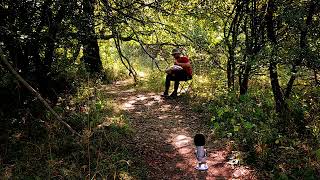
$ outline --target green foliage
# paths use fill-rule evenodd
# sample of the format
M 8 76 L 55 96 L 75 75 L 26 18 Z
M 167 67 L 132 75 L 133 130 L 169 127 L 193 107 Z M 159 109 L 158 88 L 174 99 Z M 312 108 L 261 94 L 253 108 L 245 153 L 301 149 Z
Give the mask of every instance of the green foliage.
M 144 79 L 140 81 L 138 85 L 139 85 L 139 89 L 142 91 L 148 91 L 159 92 L 163 92 L 164 90 L 165 78 L 166 74 L 164 72 L 160 72 L 156 70 L 157 71 L 154 71 L 146 72 Z
M 315 108 L 315 104 L 302 103 L 293 99 L 289 103 L 291 111 L 287 113 L 286 120 L 287 124 L 278 124 L 283 122 L 273 109 L 273 104 L 272 95 L 270 91 L 256 89 L 251 91 L 246 95 L 238 97 L 237 93 L 231 92 L 214 98 L 206 107 L 208 107 L 206 111 L 212 114 L 210 122 L 216 136 L 228 138 L 234 140 L 236 144 L 236 149 L 246 152 L 245 162 L 255 164 L 255 167 L 270 171 L 279 172 L 279 174 L 275 175 L 275 179 L 287 179 L 301 177 L 315 179 L 316 173 L 314 163 L 318 161 L 312 157 L 318 157 L 318 153 L 319 141 L 318 136 L 313 133 L 313 140 L 307 140 L 303 138 L 309 133 L 303 130 L 305 125 L 311 132 L 318 128 L 313 125 L 311 129 L 309 126 L 319 121 L 314 119 L 309 119 L 306 115 Z M 316 148 L 313 152 L 305 149 L 312 149 Z M 301 98 L 297 94 L 297 100 Z
M 247 138 L 255 138 L 255 136 L 260 136 L 261 127 L 265 127 L 269 128 L 276 122 L 272 119 L 276 117 L 275 115 L 271 115 L 269 110 L 273 107 L 273 104 L 270 95 L 266 98 L 266 92 L 262 98 L 260 92 L 253 95 L 245 95 L 238 98 L 236 94 L 231 92 L 220 97 L 215 101 L 211 103 L 209 107 L 209 111 L 213 113 L 213 117 L 211 119 L 212 124 L 218 125 L 214 127 L 217 132 L 221 133 L 222 136 L 232 136 L 236 138 L 240 138 L 249 143 L 255 143 L 250 139 L 244 139 Z M 262 132 L 267 135 L 270 131 L 268 132 Z
M 130 163 L 133 159 L 129 148 L 119 143 L 132 135 L 126 114 L 118 109 L 114 101 L 104 92 L 109 91 L 104 84 L 131 78 L 128 69 L 140 78 L 136 83 L 141 91 L 162 92 L 164 87 L 165 69 L 173 63 L 170 52 L 173 47 L 180 47 L 191 60 L 194 72 L 191 97 L 194 102 L 193 109 L 200 113 L 209 113 L 210 125 L 218 137 L 226 137 L 234 140 L 238 149 L 246 153 L 245 161 L 260 170 L 273 174 L 273 179 L 316 179 L 316 170 L 319 166 L 320 152 L 320 105 L 319 70 L 320 64 L 319 5 L 318 1 L 221 1 L 202 0 L 182 1 L 143 1 L 139 0 L 127 1 L 116 0 L 112 1 L 42 1 L 23 0 L 16 1 L 3 0 L 0 4 L 2 15 L 0 20 L 1 38 L 0 47 L 16 70 L 35 88 L 74 129 L 84 134 L 83 140 L 73 139 L 53 118 L 44 108 L 4 67 L 0 64 L 0 139 L 5 141 L 0 146 L 0 174 L 19 179 L 48 179 L 63 176 L 69 179 L 87 179 L 89 172 L 92 178 L 135 176 L 140 169 L 131 168 Z M 278 74 L 279 91 L 275 92 L 275 84 L 271 84 L 270 63 L 276 63 L 274 70 Z M 285 112 L 280 114 L 275 111 L 275 102 L 285 101 Z M 244 77 L 248 78 L 246 92 L 239 97 L 238 92 L 246 82 Z M 284 96 L 288 89 L 293 91 L 287 97 L 275 98 L 276 92 Z M 274 31 L 276 42 L 270 42 L 271 30 Z M 271 23 L 267 20 L 270 10 L 274 11 Z M 311 12 L 310 24 L 306 21 Z M 288 86 L 292 78 L 292 87 Z

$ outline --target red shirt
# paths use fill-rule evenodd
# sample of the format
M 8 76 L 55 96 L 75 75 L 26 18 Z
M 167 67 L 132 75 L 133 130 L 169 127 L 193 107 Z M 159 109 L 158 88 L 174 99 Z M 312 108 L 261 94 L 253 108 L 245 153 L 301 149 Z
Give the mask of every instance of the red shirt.
M 188 57 L 183 56 L 178 59 L 177 60 L 178 63 L 190 63 L 190 59 L 189 61 Z M 192 76 L 192 67 L 191 66 L 189 67 L 184 67 L 184 69 L 187 73 L 188 75 Z

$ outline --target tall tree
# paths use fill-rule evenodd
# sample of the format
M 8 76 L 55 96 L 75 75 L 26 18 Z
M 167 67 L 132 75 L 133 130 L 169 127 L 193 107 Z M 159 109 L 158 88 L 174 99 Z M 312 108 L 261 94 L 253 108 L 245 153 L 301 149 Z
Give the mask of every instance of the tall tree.
M 278 27 L 275 27 L 276 23 L 279 26 L 282 22 L 278 18 L 278 22 L 275 21 L 275 13 L 277 9 L 276 3 L 272 0 L 268 0 L 268 7 L 267 12 L 265 17 L 267 25 L 267 34 L 270 41 L 272 45 L 272 50 L 271 57 L 269 65 L 269 71 L 271 83 L 272 88 L 276 105 L 276 110 L 281 113 L 285 112 L 287 108 L 287 104 L 286 101 L 290 96 L 297 73 L 297 67 L 300 66 L 306 56 L 307 49 L 308 45 L 307 37 L 311 24 L 312 26 L 313 17 L 319 9 L 319 2 L 311 0 L 308 4 L 306 8 L 305 12 L 307 12 L 302 19 L 306 19 L 305 22 L 299 22 L 304 25 L 300 28 L 300 39 L 297 44 L 295 49 L 300 49 L 299 52 L 298 58 L 293 58 L 295 59 L 292 63 L 292 74 L 290 79 L 287 84 L 285 91 L 283 91 L 280 85 L 277 67 L 278 63 L 277 59 L 277 55 L 279 52 L 279 39 L 285 39 L 279 36 L 285 34 L 280 32 L 282 30 Z M 288 24 L 288 26 L 295 26 L 292 24 Z M 299 32 L 299 31 L 295 31 L 294 33 Z
M 95 6 L 97 2 L 96 0 L 83 0 L 82 2 L 83 12 L 81 22 L 79 27 L 80 35 L 80 40 L 83 46 L 83 55 L 82 59 L 85 64 L 86 64 L 89 71 L 92 72 L 100 73 L 101 72 L 103 68 L 100 56 L 98 41 L 97 36 L 95 30 Z

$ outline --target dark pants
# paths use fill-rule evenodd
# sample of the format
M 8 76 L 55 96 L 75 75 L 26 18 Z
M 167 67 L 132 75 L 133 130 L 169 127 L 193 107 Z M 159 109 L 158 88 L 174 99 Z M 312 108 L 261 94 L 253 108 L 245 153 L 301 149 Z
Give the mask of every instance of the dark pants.
M 167 74 L 166 79 L 165 85 L 165 89 L 164 94 L 168 94 L 168 93 L 170 86 L 170 81 L 174 81 L 174 89 L 173 94 L 177 94 L 178 89 L 179 85 L 179 82 L 182 81 L 187 81 L 193 78 L 191 77 L 193 76 L 186 74 L 188 73 L 184 70 L 175 70 L 177 71 L 173 71 L 171 74 Z

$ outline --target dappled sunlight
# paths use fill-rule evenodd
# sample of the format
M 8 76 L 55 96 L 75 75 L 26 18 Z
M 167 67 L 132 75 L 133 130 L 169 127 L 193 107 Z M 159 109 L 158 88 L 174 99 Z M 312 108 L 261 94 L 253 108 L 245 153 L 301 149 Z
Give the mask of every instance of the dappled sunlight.
M 171 109 L 171 105 L 164 105 L 160 107 L 160 111 L 162 112 L 169 111 Z
M 138 95 L 137 97 L 137 101 L 143 101 L 149 98 L 144 95 Z
M 192 138 L 185 135 L 178 135 L 173 139 L 171 144 L 178 150 L 179 154 L 184 155 L 188 154 L 192 152 Z
M 124 116 L 119 115 L 121 116 L 111 117 L 105 117 L 102 123 L 98 124 L 96 127 L 96 129 L 102 129 L 108 127 L 112 125 L 116 125 L 118 127 L 123 127 L 127 125 L 127 123 L 123 117 Z
M 146 72 L 141 71 L 137 72 L 138 76 L 139 77 L 144 78 L 148 75 L 145 73 Z
M 124 93 L 131 93 L 136 91 L 136 89 L 132 88 L 130 89 L 121 91 Z M 119 92 L 118 91 L 118 93 L 119 93 Z
M 185 102 L 173 100 L 165 100 L 155 93 L 144 93 L 133 90 L 125 91 L 120 89 L 115 95 L 118 96 L 120 109 L 123 110 L 129 114 L 129 122 L 136 131 L 135 140 L 136 148 L 138 145 L 143 157 L 150 167 L 152 171 L 149 178 L 156 177 L 162 173 L 164 179 L 218 179 L 243 178 L 251 175 L 249 170 L 244 167 L 230 165 L 227 158 L 230 152 L 226 150 L 220 150 L 216 147 L 207 145 L 208 158 L 207 162 L 210 169 L 206 172 L 200 172 L 194 169 L 196 165 L 195 148 L 193 142 L 193 137 L 199 129 L 199 118 L 196 114 L 192 113 Z M 102 126 L 111 125 L 106 122 Z M 163 174 L 165 172 L 169 173 Z
M 157 101 L 149 101 L 149 102 L 144 105 L 151 107 L 150 106 L 154 105 Z
M 121 97 L 121 99 L 123 102 L 121 106 L 122 109 L 125 110 L 134 110 L 135 108 L 135 106 L 143 104 L 146 108 L 149 108 L 157 103 L 159 103 L 163 101 L 160 96 L 155 94 L 156 93 L 151 93 L 147 94 L 138 94 L 134 96 L 125 97 Z M 129 90 L 131 91 L 127 91 L 117 92 L 120 93 L 128 93 L 136 91 L 134 90 Z M 164 107 L 164 109 L 165 111 L 169 110 L 170 107 Z
M 134 104 L 134 103 L 138 102 L 135 100 L 131 100 L 126 102 L 122 105 L 122 106 L 124 110 L 135 109 Z
M 111 121 L 107 120 L 101 123 L 102 124 L 97 125 L 97 129 L 101 129 L 107 127 L 108 127 L 113 123 Z
M 187 179 L 198 179 L 198 178 L 211 180 L 209 179 L 223 178 L 221 179 L 238 178 L 250 177 L 250 179 L 256 179 L 252 175 L 250 170 L 246 167 L 240 166 L 235 166 L 237 167 L 231 165 L 227 163 L 227 158 L 230 152 L 223 150 L 218 150 L 214 151 L 208 147 L 207 148 L 208 155 L 207 162 L 210 169 L 206 172 L 199 172 L 195 170 L 196 160 L 194 152 L 195 151 L 195 147 L 193 143 L 193 138 L 187 128 L 173 128 L 166 141 L 167 143 L 171 144 L 174 148 L 176 156 L 181 157 L 179 161 L 175 164 L 176 169 L 186 172 L 189 174 Z M 181 179 L 181 173 L 171 178 L 174 179 Z
M 194 78 L 198 80 L 196 81 L 201 84 L 206 84 L 210 83 L 209 77 L 205 75 L 198 75 Z
M 123 90 L 119 92 L 119 90 L 112 90 L 108 91 L 108 94 L 112 94 L 125 93 L 131 93 L 136 91 L 136 89 L 132 88 L 133 89 Z
M 163 120 L 170 118 L 170 116 L 168 115 L 160 115 L 158 118 L 158 119 Z
M 183 119 L 185 117 L 181 115 L 175 115 L 174 118 L 177 119 Z
M 193 138 L 187 135 L 181 134 L 171 134 L 171 137 L 169 141 L 176 151 L 177 154 L 182 157 L 182 160 L 176 163 L 176 168 L 182 170 L 187 171 L 192 174 L 193 178 L 189 177 L 191 179 L 196 179 L 200 177 L 200 176 L 204 179 L 209 179 L 207 180 L 218 178 L 228 179 L 231 178 L 241 178 L 247 177 L 251 175 L 251 171 L 246 167 L 240 166 L 234 167 L 226 162 L 229 152 L 223 150 L 217 151 L 213 151 L 208 148 L 208 157 L 207 162 L 210 169 L 206 172 L 199 172 L 194 169 L 196 164 L 196 160 L 194 152 L 195 148 L 193 144 Z M 180 179 L 182 175 L 177 175 L 175 179 Z M 254 179 L 253 177 L 249 179 Z

